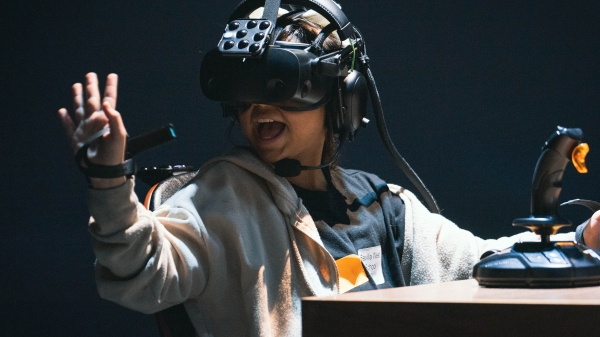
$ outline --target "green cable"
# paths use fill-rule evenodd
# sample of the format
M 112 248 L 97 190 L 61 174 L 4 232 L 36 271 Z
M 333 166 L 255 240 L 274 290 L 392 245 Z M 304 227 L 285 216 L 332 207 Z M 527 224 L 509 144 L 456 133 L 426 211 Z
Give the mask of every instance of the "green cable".
M 353 41 L 350 37 L 349 41 L 350 40 L 351 45 L 353 52 L 353 56 L 351 65 L 351 69 L 350 72 L 354 71 L 355 60 L 356 52 Z

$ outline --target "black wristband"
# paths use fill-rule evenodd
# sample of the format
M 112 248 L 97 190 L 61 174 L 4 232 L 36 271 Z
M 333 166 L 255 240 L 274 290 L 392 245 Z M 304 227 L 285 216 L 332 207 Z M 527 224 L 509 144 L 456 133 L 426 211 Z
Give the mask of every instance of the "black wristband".
M 583 233 L 585 229 L 589 223 L 589 219 L 588 221 L 586 221 L 577 227 L 575 233 L 575 241 L 583 245 L 585 245 L 583 234 Z
M 87 155 L 87 150 L 92 143 L 110 131 L 108 128 L 104 128 L 91 136 L 77 152 L 75 158 L 76 163 L 80 171 L 88 177 L 97 178 L 116 178 L 124 176 L 130 177 L 136 172 L 136 166 L 132 156 L 120 164 L 114 165 L 100 165 L 91 163 Z M 82 159 L 86 166 L 81 165 Z

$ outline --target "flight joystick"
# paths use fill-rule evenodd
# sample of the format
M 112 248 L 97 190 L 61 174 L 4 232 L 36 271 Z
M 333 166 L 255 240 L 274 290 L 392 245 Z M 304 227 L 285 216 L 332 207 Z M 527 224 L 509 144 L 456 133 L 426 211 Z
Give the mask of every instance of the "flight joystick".
M 564 171 L 569 161 L 573 161 L 576 168 L 580 173 L 587 173 L 587 168 L 584 161 L 590 146 L 581 142 L 583 135 L 582 130 L 577 128 L 568 128 L 558 127 L 557 131 L 551 135 L 542 148 L 542 153 L 535 168 L 532 185 L 531 206 L 531 216 L 526 218 L 518 218 L 513 221 L 513 226 L 527 227 L 540 236 L 542 242 L 550 242 L 550 235 L 554 235 L 561 227 L 570 226 L 572 222 L 562 218 L 558 213 L 558 201 L 562 186 L 562 179 Z
M 581 129 L 559 127 L 544 144 L 533 175 L 531 202 L 531 216 L 523 218 L 513 220 L 513 226 L 520 226 L 528 228 L 540 236 L 540 242 L 520 242 L 507 249 L 490 254 L 484 254 L 481 261 L 474 266 L 473 276 L 482 286 L 495 287 L 566 287 L 583 286 L 600 284 L 600 256 L 593 250 L 579 243 L 568 241 L 550 241 L 550 236 L 556 234 L 561 227 L 570 226 L 572 222 L 562 218 L 558 212 L 558 201 L 562 186 L 562 176 L 570 160 L 579 173 L 587 173 L 585 159 L 590 147 L 582 142 L 583 134 Z

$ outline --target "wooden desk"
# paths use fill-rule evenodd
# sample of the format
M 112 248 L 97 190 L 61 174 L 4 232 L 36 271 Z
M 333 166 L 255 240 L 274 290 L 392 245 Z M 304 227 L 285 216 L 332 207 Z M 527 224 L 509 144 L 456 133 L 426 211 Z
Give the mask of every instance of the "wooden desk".
M 303 298 L 302 303 L 303 336 L 491 336 L 573 336 L 578 334 L 584 336 L 600 336 L 600 287 L 564 288 L 560 289 L 484 288 L 479 286 L 476 280 L 466 280 L 454 282 L 353 293 L 321 298 L 313 297 Z

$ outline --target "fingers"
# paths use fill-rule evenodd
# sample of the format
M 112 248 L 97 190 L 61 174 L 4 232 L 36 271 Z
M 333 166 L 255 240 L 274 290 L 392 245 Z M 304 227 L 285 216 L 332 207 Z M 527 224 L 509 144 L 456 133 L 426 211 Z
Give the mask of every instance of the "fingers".
M 67 137 L 71 138 L 75 132 L 76 126 L 69 115 L 66 109 L 62 108 L 58 110 L 58 112 L 59 118 L 64 129 L 67 135 Z
M 63 108 L 58 110 L 58 116 L 74 153 L 77 149 L 77 145 L 75 139 L 74 141 L 74 136 L 76 132 L 77 127 L 69 115 L 67 110 Z
M 118 80 L 118 76 L 115 74 L 109 74 L 107 77 L 106 85 L 105 89 L 104 94 L 103 104 L 107 102 L 109 103 L 112 109 L 116 109 L 117 95 Z
M 100 108 L 100 92 L 99 92 L 97 75 L 93 72 L 86 74 L 86 90 L 85 88 L 86 99 L 84 111 L 84 117 L 86 118 L 93 114 L 96 110 L 97 112 Z
M 73 108 L 75 112 L 75 122 L 78 123 L 83 119 L 84 115 L 84 100 L 83 91 L 81 83 L 77 83 L 72 86 L 73 98 Z
M 110 133 L 111 137 L 113 137 L 117 140 L 122 140 L 126 139 L 126 131 L 120 113 L 113 109 L 109 101 L 105 101 L 103 104 L 103 109 L 105 114 L 108 119 L 108 123 L 111 131 Z
M 71 143 L 75 152 L 92 135 L 99 130 L 108 126 L 112 130 L 107 136 L 114 142 L 126 143 L 126 132 L 120 114 L 115 110 L 117 94 L 118 75 L 114 74 L 108 75 L 106 85 L 104 99 L 100 102 L 101 96 L 98 85 L 98 79 L 95 73 L 91 72 L 86 75 L 85 84 L 85 88 L 81 83 L 77 83 L 72 86 L 73 102 L 75 113 L 73 120 L 69 115 L 67 110 L 63 108 L 58 111 L 59 118 L 67 136 L 71 139 Z

